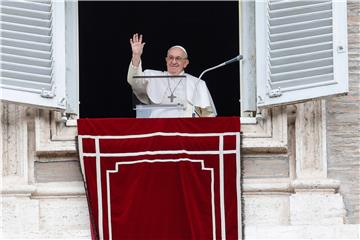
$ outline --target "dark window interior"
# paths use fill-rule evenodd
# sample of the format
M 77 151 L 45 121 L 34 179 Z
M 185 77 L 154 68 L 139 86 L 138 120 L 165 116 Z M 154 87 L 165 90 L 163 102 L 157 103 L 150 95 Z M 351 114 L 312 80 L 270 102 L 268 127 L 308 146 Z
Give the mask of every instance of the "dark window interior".
M 165 59 L 167 49 L 174 45 L 182 45 L 188 50 L 190 63 L 186 70 L 187 73 L 197 76 L 204 70 L 236 56 L 239 52 L 239 34 L 238 1 L 211 1 L 207 2 L 201 1 L 158 1 L 154 2 L 103 1 L 79 1 L 80 80 L 80 117 L 135 117 L 135 113 L 132 109 L 132 98 L 131 89 L 126 80 L 127 71 L 131 57 L 131 51 L 129 40 L 133 33 L 142 33 L 146 43 L 142 59 L 144 69 L 166 70 Z M 234 63 L 205 74 L 203 78 L 206 82 L 214 100 L 219 116 L 239 116 L 239 63 Z

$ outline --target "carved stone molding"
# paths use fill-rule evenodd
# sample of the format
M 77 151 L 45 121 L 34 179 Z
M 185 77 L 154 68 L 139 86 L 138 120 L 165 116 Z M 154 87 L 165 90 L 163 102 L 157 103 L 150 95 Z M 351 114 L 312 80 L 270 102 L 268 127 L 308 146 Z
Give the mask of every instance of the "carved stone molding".
M 32 195 L 33 198 L 59 198 L 80 197 L 85 197 L 85 190 L 84 183 L 82 182 L 53 182 L 49 183 L 40 183 L 36 184 L 36 188 Z
M 287 114 L 284 107 L 275 107 L 270 110 L 262 109 L 262 118 L 257 124 L 243 125 L 242 126 L 243 137 L 242 148 L 244 152 L 286 152 L 288 148 L 287 143 Z M 36 152 L 38 154 L 76 154 L 76 141 L 77 129 L 76 124 L 67 124 L 62 121 L 60 113 L 48 110 L 38 109 L 35 118 Z
M 297 107 L 297 113 L 295 125 L 296 143 L 296 173 L 297 179 L 326 178 L 327 176 L 327 167 L 326 144 L 326 113 L 324 100 L 317 100 L 298 104 Z
M 340 182 L 339 180 L 331 179 L 310 179 L 308 180 L 294 180 L 291 184 L 295 191 L 296 192 L 305 192 L 303 191 L 312 192 L 330 192 L 334 193 L 338 190 L 340 186 Z
M 336 192 L 340 185 L 340 181 L 327 178 L 326 130 L 326 115 L 325 100 L 315 100 L 297 104 L 297 108 L 295 124 L 296 160 L 296 175 L 291 184 L 295 193 L 290 196 L 290 221 L 292 225 L 309 224 L 322 224 L 326 225 L 339 224 L 343 224 L 346 213 L 342 196 Z
M 293 189 L 290 182 L 287 178 L 282 179 L 270 178 L 260 178 L 256 179 L 245 179 L 243 182 L 242 186 L 243 194 L 275 194 L 284 193 L 291 194 L 293 191 Z
M 251 125 L 242 125 L 243 138 L 242 141 L 242 152 L 286 152 L 288 148 L 287 133 L 287 118 L 286 107 L 275 107 L 271 109 L 263 109 L 261 113 L 262 117 L 257 124 Z
M 74 156 L 77 154 L 76 144 L 77 126 L 66 126 L 64 121 L 61 120 L 61 115 L 60 113 L 48 110 L 38 109 L 35 118 L 35 128 L 36 154 L 58 154 Z
M 1 122 L 2 134 L 1 136 L 2 140 L 1 157 L 2 175 L 4 178 L 4 183 L 9 179 L 15 183 L 20 184 L 28 184 L 28 163 L 27 159 L 28 147 L 28 137 L 27 114 L 27 109 L 25 106 L 21 106 L 14 104 L 6 103 L 1 104 Z

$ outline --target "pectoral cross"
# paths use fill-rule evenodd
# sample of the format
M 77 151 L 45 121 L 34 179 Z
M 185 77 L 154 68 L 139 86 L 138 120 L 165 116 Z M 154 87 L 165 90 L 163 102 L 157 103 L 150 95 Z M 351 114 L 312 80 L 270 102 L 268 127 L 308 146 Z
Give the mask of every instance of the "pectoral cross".
M 170 96 L 167 97 L 171 100 L 169 101 L 172 102 L 174 101 L 174 98 L 176 98 L 176 95 L 175 97 L 173 93 L 172 92 Z

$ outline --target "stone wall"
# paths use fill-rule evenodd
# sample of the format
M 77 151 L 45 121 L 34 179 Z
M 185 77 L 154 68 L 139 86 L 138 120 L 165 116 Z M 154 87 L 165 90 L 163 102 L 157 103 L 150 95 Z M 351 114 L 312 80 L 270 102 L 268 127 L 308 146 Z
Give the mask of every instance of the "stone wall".
M 49 120 L 55 115 L 47 110 L 42 110 L 20 105 L 0 102 L 1 133 L 0 138 L 0 167 L 1 171 L 0 182 L 0 239 L 49 238 L 62 238 L 66 239 L 73 238 L 90 238 L 90 226 L 88 214 L 87 201 L 84 189 L 84 184 L 80 172 L 79 162 L 75 149 L 71 151 L 66 146 L 66 138 L 56 132 L 60 127 L 64 127 L 64 123 Z M 73 133 L 68 136 L 75 142 Z M 51 127 L 51 122 L 58 126 Z M 39 123 L 48 123 L 42 125 Z
M 360 1 L 356 0 L 352 0 L 348 2 L 348 28 L 349 70 L 349 88 L 350 92 L 347 96 L 335 97 L 327 101 L 327 139 L 328 145 L 327 149 L 328 159 L 328 177 L 342 181 L 339 191 L 343 196 L 347 212 L 345 220 L 346 223 L 354 223 L 359 224 L 360 218 L 359 212 L 360 178 Z

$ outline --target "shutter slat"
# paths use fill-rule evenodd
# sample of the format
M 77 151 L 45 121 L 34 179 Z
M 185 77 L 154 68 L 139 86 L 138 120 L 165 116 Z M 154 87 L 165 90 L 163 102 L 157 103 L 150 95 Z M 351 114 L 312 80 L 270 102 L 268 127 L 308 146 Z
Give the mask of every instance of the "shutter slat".
M 320 51 L 317 52 L 313 51 L 309 51 L 305 53 L 302 51 L 301 50 L 301 54 L 293 55 L 284 55 L 284 57 L 272 58 L 270 61 L 270 62 L 272 66 L 281 65 L 299 62 L 303 62 L 309 60 L 315 60 L 325 58 L 333 57 L 333 52 L 331 48 L 330 50 Z M 314 48 L 317 50 L 320 50 L 316 48 Z
M 42 35 L 49 36 L 51 33 L 51 29 L 49 28 L 39 27 L 26 25 L 14 23 L 10 23 L 4 22 L 2 24 L 2 29 L 12 31 L 18 32 L 27 33 L 38 35 Z
M 31 57 L 21 56 L 3 53 L 2 56 L 2 60 L 19 64 L 29 65 L 41 67 L 51 67 L 52 61 L 50 60 L 35 58 Z
M 303 5 L 295 7 L 291 7 L 283 9 L 276 10 L 270 11 L 270 14 L 269 14 L 271 18 L 277 18 L 289 16 L 296 16 L 310 13 L 317 14 L 317 12 L 325 11 L 327 10 L 331 10 L 331 2 L 323 2 L 319 3 L 317 2 L 313 2 L 313 4 Z
M 270 61 L 277 58 L 287 57 L 297 55 L 305 54 L 315 52 L 331 50 L 332 52 L 332 42 L 324 42 L 326 43 L 322 43 L 304 46 L 297 47 L 291 48 L 279 49 L 275 51 L 271 51 L 270 55 L 271 59 Z
M 324 2 L 322 1 L 311 1 L 297 0 L 294 0 L 290 1 L 277 1 L 275 2 L 273 1 L 269 3 L 269 8 L 270 10 L 274 10 L 288 8 L 302 6 L 311 5 L 309 4 L 314 4 L 314 2 Z
M 311 77 L 311 76 L 328 74 L 333 72 L 333 66 L 331 65 L 332 66 L 327 66 L 323 67 L 315 68 L 300 70 L 288 72 L 279 73 L 275 74 L 271 74 L 271 81 L 274 82 L 299 78 Z
M 320 35 L 307 37 L 296 39 L 281 41 L 276 42 L 274 43 L 270 43 L 270 46 L 271 50 L 282 49 L 297 47 L 307 45 L 311 45 L 323 42 L 332 42 L 332 34 L 322 34 L 324 35 Z
M 41 43 L 28 41 L 20 40 L 5 38 L 0 37 L 0 41 L 3 46 L 10 46 L 14 47 L 25 48 L 43 51 L 51 51 L 51 44 Z
M 51 58 L 51 52 L 47 51 L 41 51 L 23 48 L 11 47 L 5 46 L 1 46 L 1 51 L 4 53 L 22 56 L 32 57 L 37 58 L 50 60 Z
M 35 26 L 49 28 L 51 27 L 51 20 L 47 20 L 31 18 L 20 16 L 16 16 L 5 14 L 0 13 L 0 19 L 4 22 L 8 22 L 26 25 L 31 26 Z
M 50 44 L 51 42 L 51 36 L 41 35 L 26 33 L 17 32 L 13 31 L 5 30 L 0 30 L 0 36 L 6 38 L 21 40 L 37 42 Z
M 43 90 L 50 90 L 52 85 L 48 83 L 35 82 L 31 81 L 22 80 L 10 78 L 4 78 L 6 77 L 2 78 L 1 85 L 3 85 L 4 88 L 13 89 L 17 89 L 17 90 L 21 89 L 27 91 L 35 92 L 40 93 L 42 89 Z
M 6 0 L 1 4 L 4 6 L 12 7 L 16 8 L 20 8 L 30 10 L 35 10 L 39 11 L 48 12 L 50 11 L 51 5 L 50 3 L 38 2 L 21 1 L 17 0 Z
M 16 71 L 24 73 L 29 73 L 41 75 L 51 75 L 51 68 L 41 67 L 36 66 L 32 66 L 21 64 L 11 63 L 13 62 L 2 61 L 1 65 L 1 69 L 12 71 Z
M 278 26 L 271 26 L 270 29 L 270 34 L 282 33 L 291 32 L 308 29 L 321 27 L 324 26 L 331 26 L 332 24 L 332 19 L 330 18 L 327 18 L 323 19 L 319 19 L 301 22 L 298 23 L 286 24 Z
M 7 70 L 1 70 L 1 75 L 4 77 L 22 80 L 26 80 L 30 81 L 46 83 L 51 83 L 51 76 L 41 75 L 37 74 L 25 73 Z
M 51 18 L 51 14 L 50 12 L 46 12 L 31 10 L 24 9 L 11 7 L 2 6 L 0 9 L 0 12 L 6 14 L 18 16 L 22 16 L 26 17 L 39 19 L 50 20 Z
M 28 2 L 42 3 L 45 4 L 51 4 L 51 1 L 53 0 L 25 0 Z
M 332 32 L 332 26 L 330 25 L 331 26 L 326 26 L 308 29 L 295 31 L 289 33 L 289 32 L 273 34 L 270 34 L 270 40 L 274 42 L 281 41 L 291 40 L 300 39 L 306 37 L 308 37 L 320 35 L 331 34 Z
M 326 10 L 328 11 L 323 11 L 319 13 L 313 14 L 315 13 L 308 13 L 296 16 L 290 16 L 272 19 L 269 20 L 270 26 L 275 26 L 289 24 L 296 23 L 300 23 L 305 21 L 309 21 L 321 19 L 331 18 L 332 16 L 332 11 L 330 10 Z
M 323 59 L 313 60 L 308 61 L 298 62 L 296 63 L 271 66 L 270 70 L 272 74 L 280 73 L 283 72 L 287 72 L 298 71 L 306 69 L 322 67 L 327 66 L 332 66 L 333 63 L 332 58 L 327 58 Z

